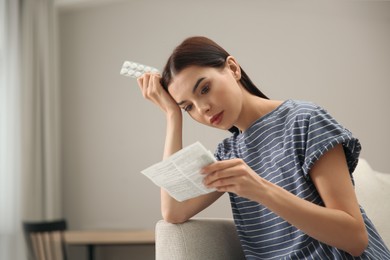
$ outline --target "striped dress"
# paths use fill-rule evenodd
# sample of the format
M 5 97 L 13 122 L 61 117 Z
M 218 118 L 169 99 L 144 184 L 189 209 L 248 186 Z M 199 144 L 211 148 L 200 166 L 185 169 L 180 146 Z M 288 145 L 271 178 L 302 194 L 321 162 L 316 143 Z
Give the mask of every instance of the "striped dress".
M 321 156 L 338 144 L 343 144 L 351 177 L 356 166 L 361 148 L 359 141 L 346 129 L 339 124 L 322 108 L 309 102 L 287 100 L 275 110 L 257 120 L 244 133 L 231 136 L 218 145 L 215 155 L 218 160 L 241 158 L 256 172 L 263 178 L 280 186 L 299 197 L 320 205 L 324 204 L 309 176 L 310 169 Z M 390 259 L 390 252 L 362 208 L 361 210 L 369 235 L 369 245 L 362 256 L 355 258 L 343 251 L 320 242 L 312 238 L 288 223 L 261 204 L 230 193 L 230 198 L 233 216 L 243 249 L 247 259 L 386 259 Z

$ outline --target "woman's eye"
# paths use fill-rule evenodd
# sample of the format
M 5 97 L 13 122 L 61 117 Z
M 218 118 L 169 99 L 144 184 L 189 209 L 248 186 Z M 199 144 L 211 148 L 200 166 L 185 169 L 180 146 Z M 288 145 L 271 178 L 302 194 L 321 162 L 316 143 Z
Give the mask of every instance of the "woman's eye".
M 183 108 L 184 110 L 184 111 L 188 112 L 191 111 L 192 107 L 192 105 L 188 105 Z
M 205 94 L 209 92 L 210 88 L 208 84 L 204 86 L 201 91 L 201 94 Z

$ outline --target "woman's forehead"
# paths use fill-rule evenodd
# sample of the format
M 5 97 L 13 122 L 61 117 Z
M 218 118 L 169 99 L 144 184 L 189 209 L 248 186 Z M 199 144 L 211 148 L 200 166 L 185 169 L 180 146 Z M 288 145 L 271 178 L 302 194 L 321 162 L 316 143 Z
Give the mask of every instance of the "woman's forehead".
M 172 78 L 172 82 L 171 83 L 168 87 L 169 92 L 175 99 L 174 95 L 182 95 L 188 93 L 186 92 L 191 93 L 193 89 L 196 84 L 201 78 L 206 78 L 208 74 L 209 75 L 213 68 L 207 67 L 192 66 L 182 70 L 182 71 L 178 73 Z

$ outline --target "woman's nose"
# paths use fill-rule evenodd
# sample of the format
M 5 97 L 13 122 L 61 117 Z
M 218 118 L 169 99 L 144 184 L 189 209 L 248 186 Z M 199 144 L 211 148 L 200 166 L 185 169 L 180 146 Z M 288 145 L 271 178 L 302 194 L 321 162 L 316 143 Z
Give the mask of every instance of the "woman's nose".
M 207 102 L 199 102 L 197 108 L 198 106 L 198 112 L 202 114 L 205 114 L 210 111 L 210 104 Z

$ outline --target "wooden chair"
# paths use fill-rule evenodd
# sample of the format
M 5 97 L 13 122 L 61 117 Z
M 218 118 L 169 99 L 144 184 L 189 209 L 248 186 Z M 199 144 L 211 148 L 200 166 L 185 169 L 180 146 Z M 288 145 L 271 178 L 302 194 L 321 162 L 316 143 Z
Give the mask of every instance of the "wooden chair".
M 35 260 L 66 260 L 66 253 L 63 235 L 63 231 L 67 230 L 67 225 L 66 220 L 56 220 L 54 221 L 30 222 L 23 222 L 23 228 L 26 240 L 29 257 L 28 259 Z

